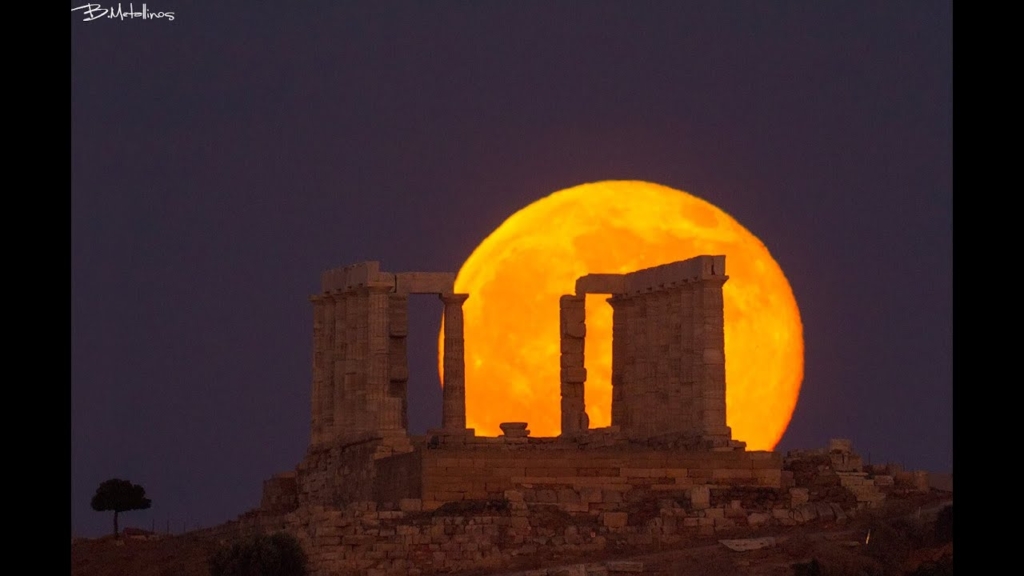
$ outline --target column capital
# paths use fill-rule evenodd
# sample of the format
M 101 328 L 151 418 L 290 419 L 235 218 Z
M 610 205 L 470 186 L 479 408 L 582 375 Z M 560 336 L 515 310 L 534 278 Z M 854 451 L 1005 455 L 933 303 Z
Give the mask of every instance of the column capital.
M 462 304 L 469 298 L 469 294 L 455 293 L 450 294 L 439 294 L 439 297 L 446 305 L 451 304 Z

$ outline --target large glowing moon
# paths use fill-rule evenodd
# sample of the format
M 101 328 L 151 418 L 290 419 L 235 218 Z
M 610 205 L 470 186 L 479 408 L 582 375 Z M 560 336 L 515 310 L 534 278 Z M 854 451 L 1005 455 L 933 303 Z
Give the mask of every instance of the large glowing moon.
M 535 202 L 512 215 L 475 249 L 457 274 L 455 291 L 471 295 L 464 305 L 467 425 L 482 435 L 500 435 L 500 422 L 526 421 L 533 436 L 554 436 L 560 433 L 559 296 L 574 293 L 576 278 L 589 273 L 623 273 L 702 255 L 726 255 L 727 280 L 724 291 L 727 398 L 727 422 L 732 428 L 734 439 L 743 440 L 753 450 L 773 450 L 788 425 L 797 400 L 803 376 L 803 336 L 799 311 L 790 284 L 762 242 L 721 209 L 687 193 L 643 181 L 606 181 L 567 188 Z M 587 296 L 585 362 L 588 376 L 584 391 L 591 428 L 611 425 L 611 308 L 603 296 Z M 443 339 L 439 337 L 439 365 L 443 354 Z

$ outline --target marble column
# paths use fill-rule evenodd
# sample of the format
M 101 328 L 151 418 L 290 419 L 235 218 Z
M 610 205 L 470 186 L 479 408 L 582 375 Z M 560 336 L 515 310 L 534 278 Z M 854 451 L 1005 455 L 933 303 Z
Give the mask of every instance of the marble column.
M 628 392 L 629 376 L 629 362 L 631 352 L 628 348 L 630 344 L 630 312 L 632 301 L 628 296 L 619 294 L 606 299 L 613 309 L 612 330 L 612 355 L 611 378 L 612 391 L 611 422 L 613 426 L 619 426 L 624 431 L 629 429 L 631 412 L 630 397 Z
M 334 408 L 334 398 L 336 387 L 341 384 L 335 380 L 333 368 L 336 357 L 335 343 L 338 336 L 335 332 L 336 304 L 333 295 L 325 294 L 322 299 L 323 305 L 323 314 L 322 343 L 323 351 L 322 370 L 323 376 L 320 394 L 320 407 L 322 434 L 320 439 L 324 442 L 331 442 L 336 435 Z
M 700 308 L 695 310 L 695 327 L 701 336 L 696 341 L 698 376 L 697 385 L 701 399 L 700 425 L 705 435 L 713 437 L 722 437 L 731 438 L 731 431 L 726 422 L 726 383 L 724 345 L 724 306 L 722 290 L 727 276 L 710 276 L 696 282 L 694 288 L 699 297 L 695 297 L 695 304 L 699 301 Z
M 347 294 L 345 310 L 345 335 L 346 343 L 344 363 L 344 381 L 345 398 L 344 409 L 349 411 L 349 428 L 342 432 L 347 435 L 357 435 L 370 429 L 366 399 L 367 363 L 367 295 L 364 290 L 355 290 Z
M 368 358 L 367 375 L 367 404 L 372 413 L 371 422 L 372 428 L 376 430 L 391 429 L 399 426 L 393 426 L 387 404 L 388 390 L 390 382 L 389 369 L 388 294 L 392 287 L 373 286 L 368 288 L 367 325 Z
M 466 427 L 465 381 L 464 336 L 463 305 L 469 294 L 443 294 L 439 297 L 444 303 L 443 321 L 444 325 L 443 387 L 442 426 L 444 430 L 453 432 L 464 431 Z
M 349 297 L 343 292 L 335 292 L 332 296 L 334 301 L 333 360 L 330 367 L 333 375 L 333 390 L 329 410 L 333 417 L 333 437 L 336 439 L 345 435 L 351 427 L 351 416 L 345 377 L 345 361 L 348 343 L 347 326 L 347 314 L 346 309 Z
M 572 436 L 585 432 L 589 427 L 589 420 L 585 408 L 585 391 L 586 372 L 584 358 L 586 328 L 585 319 L 585 296 L 562 295 L 560 299 L 560 328 L 561 368 L 560 372 L 561 388 L 561 435 Z
M 408 429 L 407 410 L 407 385 L 409 377 L 407 353 L 408 317 L 408 294 L 389 294 L 389 381 L 388 400 L 389 420 L 394 422 L 394 427 L 404 430 Z
M 310 443 L 315 446 L 323 442 L 323 417 L 321 409 L 323 390 L 325 386 L 326 356 L 324 336 L 324 321 L 325 311 L 324 296 L 317 295 L 309 297 L 313 307 L 313 348 L 312 371 L 311 410 L 311 430 Z

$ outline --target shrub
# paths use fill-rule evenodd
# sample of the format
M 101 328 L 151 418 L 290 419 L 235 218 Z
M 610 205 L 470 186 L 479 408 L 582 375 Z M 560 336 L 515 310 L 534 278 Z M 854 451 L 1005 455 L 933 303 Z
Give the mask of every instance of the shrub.
M 308 576 L 308 560 L 297 540 L 289 534 L 281 532 L 271 535 L 258 534 L 245 537 L 219 550 L 211 556 L 208 562 L 211 576 Z

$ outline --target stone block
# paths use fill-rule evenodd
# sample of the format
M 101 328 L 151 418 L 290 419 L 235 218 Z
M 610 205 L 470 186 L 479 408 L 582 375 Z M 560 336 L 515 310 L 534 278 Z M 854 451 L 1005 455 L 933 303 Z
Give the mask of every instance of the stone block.
M 583 339 L 586 335 L 586 325 L 582 322 L 577 323 L 567 323 L 563 328 L 562 333 L 567 336 L 578 339 Z
M 710 491 L 708 486 L 694 486 L 690 488 L 690 497 L 693 508 L 697 510 L 702 510 L 708 508 L 710 505 Z
M 550 576 L 587 576 L 586 566 L 583 564 L 576 564 L 578 565 L 565 566 L 548 570 L 547 573 Z
M 644 563 L 641 561 L 610 561 L 604 564 L 610 574 L 642 573 L 644 569 Z
M 809 490 L 806 488 L 791 488 L 789 491 L 791 498 L 791 503 L 794 507 L 808 502 L 809 498 Z
M 561 504 L 579 504 L 581 501 L 579 493 L 572 489 L 564 488 L 559 490 L 557 494 L 558 502 Z
M 626 527 L 628 518 L 628 514 L 625 512 L 603 512 L 601 520 L 603 525 L 611 529 L 618 529 Z
M 604 503 L 613 504 L 621 503 L 623 499 L 623 493 L 619 490 L 615 490 L 605 489 L 601 491 L 602 496 L 602 500 Z
M 560 344 L 560 351 L 564 354 L 578 354 L 583 355 L 585 348 L 585 342 L 582 338 L 562 337 Z
M 799 523 L 804 523 L 817 519 L 817 511 L 816 506 L 812 503 L 805 503 L 794 507 L 792 517 L 795 520 Z
M 750 479 L 753 475 L 753 471 L 750 469 L 714 469 L 712 475 L 712 479 Z
M 561 380 L 565 382 L 585 382 L 587 377 L 587 372 L 586 368 L 580 367 L 574 367 L 570 368 L 561 368 Z
M 423 506 L 422 500 L 416 499 L 407 498 L 405 499 L 399 499 L 399 509 L 404 512 L 410 512 L 421 511 Z
M 562 368 L 579 367 L 584 366 L 584 353 L 563 353 L 560 357 L 560 364 Z
M 828 448 L 829 452 L 833 452 L 843 454 L 848 454 L 852 453 L 852 441 L 848 439 L 837 439 L 830 439 Z
M 524 502 L 524 496 L 522 492 L 518 490 L 505 490 L 504 493 L 504 498 L 510 502 Z
M 396 292 L 404 294 L 452 294 L 456 274 L 450 273 L 411 272 L 395 273 L 395 284 Z
M 748 525 L 753 526 L 760 526 L 766 524 L 772 517 L 766 513 L 756 512 L 748 515 L 747 520 Z
M 588 274 L 577 279 L 575 285 L 575 292 L 577 296 L 588 294 L 621 294 L 626 291 L 625 284 L 625 275 L 619 274 Z

